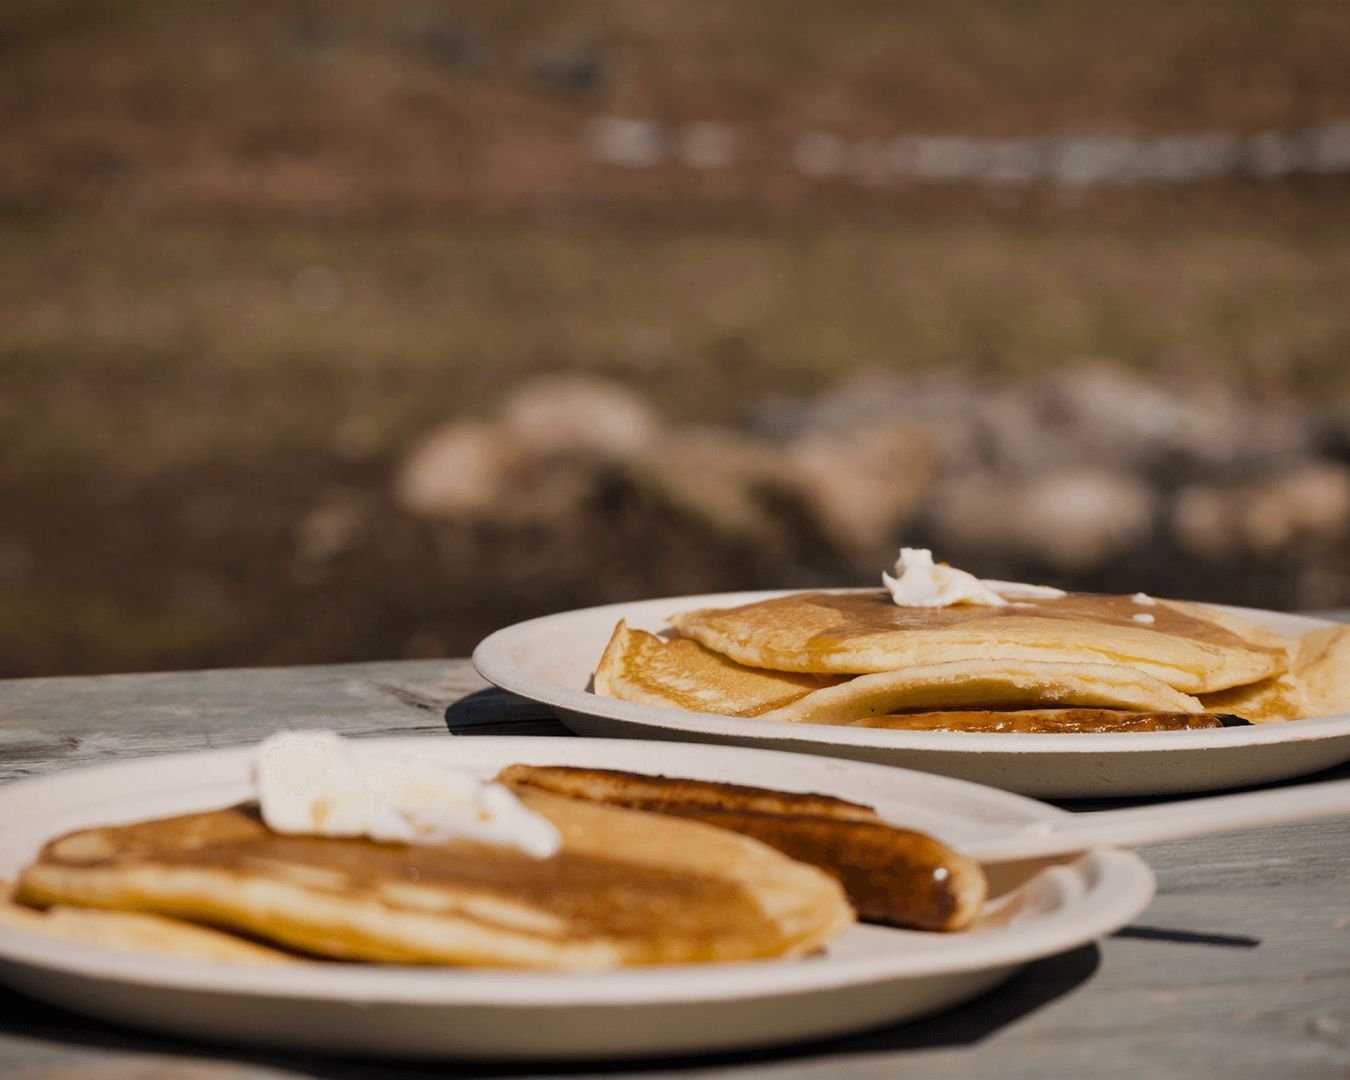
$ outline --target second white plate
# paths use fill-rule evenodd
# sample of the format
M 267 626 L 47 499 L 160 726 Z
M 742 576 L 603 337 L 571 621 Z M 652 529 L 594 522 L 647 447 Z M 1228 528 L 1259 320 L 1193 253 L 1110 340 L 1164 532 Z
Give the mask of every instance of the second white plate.
M 620 617 L 634 627 L 658 631 L 672 613 L 695 608 L 732 606 L 777 596 L 783 592 L 748 592 L 659 599 L 578 610 L 518 623 L 488 636 L 474 652 L 474 665 L 486 679 L 505 689 L 549 705 L 569 728 L 582 735 L 723 743 L 825 755 L 907 767 L 982 783 L 1037 797 L 1060 798 L 1168 795 L 1231 788 L 1300 776 L 1350 760 L 1350 713 L 1294 722 L 1212 730 L 1107 734 L 1056 734 L 917 732 L 786 723 L 691 712 L 601 697 L 588 690 L 594 668 Z M 1295 635 L 1329 624 L 1315 618 L 1248 609 L 1227 608 L 1281 632 Z

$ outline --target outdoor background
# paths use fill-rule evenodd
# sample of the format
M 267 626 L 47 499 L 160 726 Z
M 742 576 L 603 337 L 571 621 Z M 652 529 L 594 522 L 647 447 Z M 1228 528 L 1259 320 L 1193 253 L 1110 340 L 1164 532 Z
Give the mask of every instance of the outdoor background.
M 987 575 L 1300 609 L 1350 604 L 1350 6 L 1338 0 L 1083 0 L 476 2 L 32 0 L 0 6 L 0 676 L 466 654 L 484 632 L 525 616 L 612 600 L 736 588 L 873 583 L 904 541 Z

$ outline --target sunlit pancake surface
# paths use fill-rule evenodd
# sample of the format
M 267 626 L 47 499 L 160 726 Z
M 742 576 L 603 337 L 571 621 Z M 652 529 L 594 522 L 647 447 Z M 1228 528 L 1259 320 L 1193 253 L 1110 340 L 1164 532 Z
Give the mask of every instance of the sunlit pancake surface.
M 19 881 L 19 900 L 38 905 L 59 903 L 150 912 L 217 925 L 327 957 L 394 962 L 585 968 L 647 963 L 740 960 L 795 954 L 818 947 L 848 925 L 853 915 L 834 879 L 742 836 L 708 826 L 540 794 L 525 794 L 524 801 L 559 827 L 564 850 L 550 858 L 533 858 L 513 848 L 463 841 L 417 845 L 271 833 L 251 808 L 239 807 L 71 834 L 52 842 Z
M 885 592 L 879 590 L 838 593 L 803 593 L 728 609 L 705 609 L 674 616 L 671 621 L 682 634 L 744 665 L 783 671 L 863 674 L 947 661 L 996 658 L 1074 662 L 1096 661 L 1133 666 L 1190 695 L 1253 682 L 1284 670 L 1288 662 L 1286 643 L 1275 635 L 1196 605 L 1157 601 L 1142 606 L 1130 597 L 1075 594 L 1057 598 L 1020 601 L 1001 607 L 962 605 L 939 609 L 898 607 Z

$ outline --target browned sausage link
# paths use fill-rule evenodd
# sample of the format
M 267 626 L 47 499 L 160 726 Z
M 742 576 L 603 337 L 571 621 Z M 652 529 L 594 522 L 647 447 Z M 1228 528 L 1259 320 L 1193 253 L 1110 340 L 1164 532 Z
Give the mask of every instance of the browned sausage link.
M 711 824 L 748 835 L 800 861 L 814 864 L 839 879 L 861 920 L 924 930 L 959 930 L 970 924 L 984 900 L 983 874 L 980 868 L 929 836 L 876 822 L 843 821 L 817 817 L 790 817 L 665 804 L 650 809 Z
M 815 865 L 837 877 L 862 920 L 925 930 L 959 930 L 969 925 L 983 905 L 987 887 L 981 867 L 925 834 L 893 827 L 875 818 L 861 820 L 804 812 L 763 811 L 764 805 L 795 807 L 797 795 L 754 788 L 579 768 L 514 766 L 503 769 L 498 778 L 516 788 L 537 788 L 572 797 L 695 820 L 748 835 L 796 859 Z M 858 805 L 819 796 L 803 796 L 803 805 L 832 809 L 838 804 L 855 813 Z M 694 799 L 684 798 L 691 787 L 697 792 Z
M 563 766 L 537 766 L 514 764 L 502 769 L 497 778 L 504 784 L 525 783 L 556 794 L 635 807 L 638 801 L 667 803 L 770 814 L 799 814 L 847 820 L 876 821 L 878 816 L 871 807 L 820 794 L 787 792 L 735 784 L 641 774 L 626 771 Z

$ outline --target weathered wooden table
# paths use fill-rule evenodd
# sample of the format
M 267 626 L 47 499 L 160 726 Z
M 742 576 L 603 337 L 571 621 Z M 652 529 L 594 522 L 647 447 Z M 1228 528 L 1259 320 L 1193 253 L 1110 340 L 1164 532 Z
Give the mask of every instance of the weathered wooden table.
M 413 1064 L 358 1062 L 200 1044 L 143 1034 L 73 1015 L 0 987 L 0 1078 L 254 1078 L 302 1075 L 326 1077 L 621 1075 L 763 1078 L 925 1077 L 1350 1077 L 1350 822 L 1336 821 L 1157 845 L 1142 850 L 1160 880 L 1158 897 L 1136 923 L 1099 943 L 1036 963 L 998 991 L 939 1017 L 847 1039 L 777 1051 L 673 1062 L 521 1067 L 455 1063 Z M 0 782 L 115 759 L 252 743 L 282 726 L 327 727 L 352 735 L 533 734 L 566 734 L 543 708 L 486 687 L 466 661 L 419 661 L 283 669 L 0 681 Z M 1350 777 L 1349 765 L 1325 774 Z

